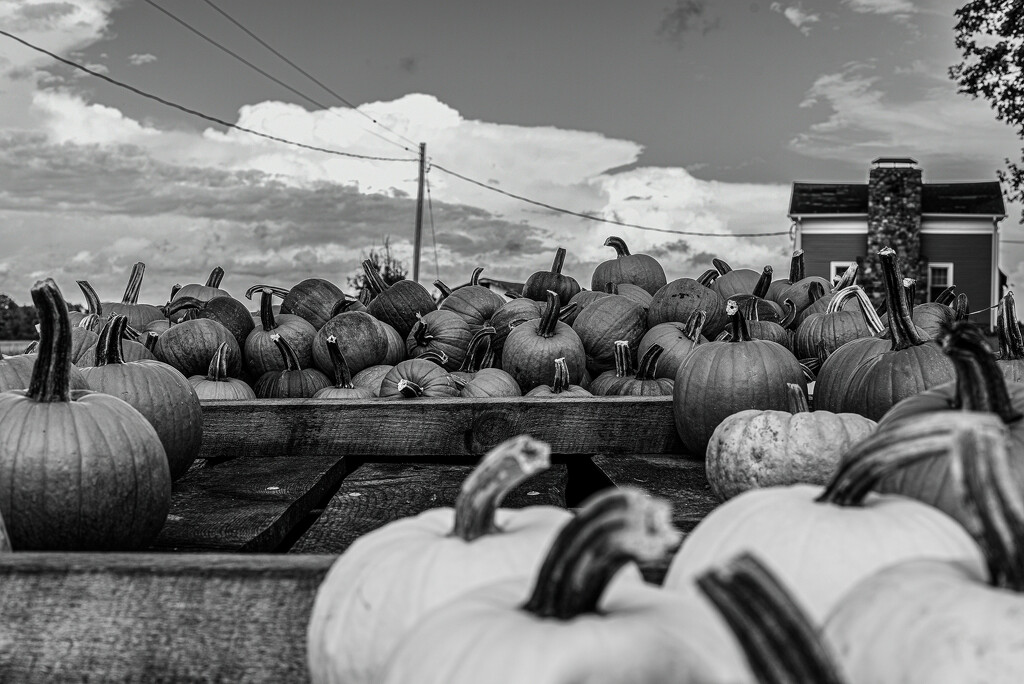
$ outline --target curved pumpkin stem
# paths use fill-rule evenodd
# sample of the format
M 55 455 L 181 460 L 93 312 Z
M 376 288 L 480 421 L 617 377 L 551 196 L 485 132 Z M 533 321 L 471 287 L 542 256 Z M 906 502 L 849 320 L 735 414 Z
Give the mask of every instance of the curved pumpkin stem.
M 684 335 L 686 336 L 696 344 L 699 340 L 705 323 L 707 315 L 705 311 L 701 309 L 692 311 L 684 325 Z
M 423 396 L 424 391 L 422 387 L 413 381 L 403 378 L 398 381 L 397 386 L 397 390 L 403 398 L 411 399 Z
M 550 272 L 556 274 L 561 274 L 566 254 L 566 250 L 561 247 L 557 248 Z
M 386 283 L 383 279 L 378 269 L 370 259 L 366 259 L 362 262 L 362 266 L 367 284 L 367 289 L 371 291 L 374 295 L 378 295 L 384 292 L 388 287 Z
M 267 285 L 254 285 L 245 291 L 245 297 L 250 300 L 255 292 L 269 290 L 277 297 L 283 299 L 289 294 L 290 290 L 283 288 Z
M 715 268 L 720 275 L 724 275 L 734 270 L 725 261 L 717 258 L 713 258 L 712 262 Z
M 811 412 L 807 397 L 800 385 L 793 383 L 787 383 L 787 393 L 788 408 L 791 413 Z
M 746 320 L 739 312 L 739 307 L 735 300 L 729 299 L 726 305 L 726 314 L 731 318 L 731 342 L 748 342 L 753 341 L 750 335 L 747 327 Z
M 962 410 L 995 413 L 1008 425 L 1024 417 L 1012 404 L 1005 378 L 979 327 L 969 322 L 958 322 L 945 328 L 939 339 L 943 351 L 950 359 L 956 370 L 956 391 L 954 407 Z
M 570 301 L 559 310 L 558 319 L 563 322 L 574 313 L 576 313 L 579 308 L 579 303 Z
M 710 287 L 712 282 L 719 277 L 718 271 L 714 269 L 708 269 L 697 278 L 696 282 L 706 287 Z
M 488 452 L 463 484 L 454 506 L 454 524 L 451 535 L 459 538 L 466 542 L 471 542 L 485 535 L 501 532 L 495 521 L 495 514 L 506 495 L 522 482 L 550 467 L 550 446 L 526 435 L 520 435 L 500 444 Z
M 96 345 L 95 366 L 99 367 L 124 363 L 122 348 L 122 341 L 128 319 L 125 315 L 111 315 L 100 331 L 99 338 Z
M 31 289 L 31 294 L 40 322 L 37 360 L 34 365 L 27 395 L 33 400 L 42 403 L 70 401 L 71 335 L 71 326 L 66 303 L 55 281 L 49 278 L 36 282 Z
M 793 330 L 796 326 L 798 312 L 794 302 L 789 298 L 785 298 L 783 304 L 783 308 L 785 312 L 780 324 L 784 328 Z
M 555 358 L 554 364 L 555 366 L 552 386 L 552 393 L 559 394 L 569 389 L 570 385 L 570 377 L 566 361 L 564 357 Z
M 652 344 L 639 360 L 637 370 L 635 375 L 636 379 L 643 381 L 651 381 L 656 379 L 655 375 L 657 364 L 660 358 L 665 350 L 660 344 Z
M 956 285 L 950 285 L 937 295 L 933 301 L 939 304 L 943 304 L 949 306 L 953 303 L 956 297 Z
M 141 261 L 133 265 L 127 286 L 122 299 L 122 304 L 132 305 L 137 303 L 145 270 L 145 264 Z
M 602 490 L 586 501 L 576 516 L 565 525 L 553 542 L 540 570 L 530 597 L 522 609 L 538 617 L 567 621 L 583 615 L 598 613 L 598 604 L 608 584 L 622 566 L 632 561 L 642 562 L 660 559 L 679 543 L 681 534 L 671 526 L 670 504 L 637 489 L 625 487 Z
M 511 290 L 505 290 L 504 295 L 510 299 L 519 299 L 523 298 L 522 294 L 518 292 Z
M 858 278 L 859 270 L 859 266 L 855 261 L 847 268 L 832 289 L 833 293 L 850 286 L 855 285 Z
M 211 271 L 206 283 L 206 287 L 215 288 L 220 288 L 221 283 L 225 274 L 224 270 L 219 265 Z
M 857 299 L 858 304 L 867 325 L 873 336 L 885 331 L 885 326 L 871 305 L 870 301 L 862 288 L 856 284 L 836 291 L 826 310 L 826 314 L 833 314 L 842 311 L 847 300 L 852 297 Z
M 615 236 L 610 236 L 603 242 L 604 246 L 610 246 L 615 250 L 617 259 L 631 255 L 625 242 L 622 238 Z
M 334 370 L 335 382 L 335 387 L 349 389 L 353 388 L 352 375 L 337 338 L 335 335 L 330 335 L 325 339 Z
M 419 360 L 429 361 L 442 366 L 446 365 L 449 360 L 448 356 L 443 351 L 436 349 L 428 349 L 415 358 Z
M 752 292 L 754 297 L 762 299 L 766 296 L 772 282 L 773 270 L 770 265 L 765 265 L 763 268 L 762 273 Z
M 274 294 L 272 290 L 268 289 L 263 289 L 260 299 L 260 319 L 264 331 L 269 331 L 274 330 L 277 326 L 273 309 L 273 298 Z
M 452 294 L 452 289 L 446 285 L 443 281 L 439 280 L 435 280 L 433 283 L 434 287 L 440 292 L 440 296 L 439 301 L 443 301 Z
M 962 293 L 957 294 L 951 306 L 954 314 L 954 321 L 965 321 L 969 319 L 969 301 L 966 293 L 960 292 Z
M 206 379 L 212 381 L 226 381 L 229 379 L 228 372 L 228 356 L 227 352 L 228 346 L 226 342 L 222 342 L 218 347 L 211 359 L 208 369 L 208 373 Z
M 466 356 L 458 370 L 459 372 L 474 373 L 479 371 L 483 367 L 483 363 L 491 351 L 491 344 L 497 330 L 491 326 L 484 326 L 475 332 L 468 345 Z
M 76 281 L 86 300 L 86 313 L 102 316 L 102 306 L 99 296 L 89 282 L 85 280 Z
M 911 310 L 899 271 L 899 265 L 897 255 L 893 249 L 886 247 L 879 251 L 878 255 L 881 261 L 881 267 L 889 311 L 890 333 L 892 337 L 892 351 L 898 351 L 923 344 L 929 341 L 920 332 L 912 320 Z
M 721 567 L 710 570 L 696 578 L 697 587 L 715 606 L 733 632 L 759 682 L 766 684 L 780 684 L 802 682 L 820 684 L 846 684 L 847 680 L 842 673 L 837 658 L 831 651 L 822 635 L 794 598 L 765 565 L 749 552 L 745 552 Z
M 810 303 L 814 303 L 826 295 L 824 285 L 818 281 L 812 281 L 808 287 L 807 292 L 808 298 Z
M 476 267 L 473 271 L 470 278 L 468 285 L 471 286 L 479 286 L 479 280 L 483 271 L 484 271 L 484 267 Z
M 342 291 L 341 296 L 331 309 L 331 318 L 348 311 L 358 304 L 357 300 L 356 300 Z
M 286 339 L 277 333 L 272 333 L 270 337 L 280 351 L 285 361 L 286 365 L 285 371 L 296 371 L 301 370 L 297 357 L 293 349 Z
M 1024 338 L 1016 315 L 1014 297 L 1012 292 L 1007 292 L 1000 301 L 997 312 L 997 335 L 999 342 L 1001 360 L 1017 360 L 1024 359 Z
M 541 321 L 538 326 L 538 334 L 542 337 L 548 338 L 553 336 L 559 319 L 560 311 L 560 303 L 558 294 L 554 291 L 548 290 L 547 292 L 546 303 L 542 312 Z

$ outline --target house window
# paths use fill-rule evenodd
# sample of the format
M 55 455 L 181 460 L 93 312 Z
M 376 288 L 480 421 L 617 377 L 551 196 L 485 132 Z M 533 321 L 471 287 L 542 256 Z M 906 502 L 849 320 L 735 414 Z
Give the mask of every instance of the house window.
M 939 294 L 943 292 L 946 288 L 953 284 L 953 263 L 930 263 L 928 269 L 928 292 L 927 301 L 934 301 Z
M 856 262 L 850 261 L 832 261 L 830 264 L 830 281 L 834 284 L 841 278 L 849 267 Z

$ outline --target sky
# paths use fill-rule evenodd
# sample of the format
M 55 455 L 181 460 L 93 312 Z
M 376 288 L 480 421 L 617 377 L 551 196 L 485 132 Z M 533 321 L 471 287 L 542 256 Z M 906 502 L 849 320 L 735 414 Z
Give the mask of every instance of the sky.
M 736 235 L 789 231 L 787 209 L 792 181 L 865 182 L 872 158 L 907 155 L 919 161 L 926 181 L 993 180 L 1005 157 L 1017 158 L 1022 144 L 984 102 L 959 94 L 945 72 L 959 57 L 953 42 L 955 0 L 809 0 L 777 2 L 722 0 L 345 0 L 0 0 L 0 28 L 117 80 L 223 121 L 314 147 L 400 161 L 362 160 L 273 142 L 184 113 L 84 74 L 0 35 L 0 290 L 22 303 L 35 279 L 54 277 L 70 301 L 82 301 L 74 281 L 87 278 L 105 300 L 119 300 L 133 262 L 148 264 L 141 300 L 161 304 L 174 283 L 202 282 L 215 265 L 225 268 L 224 288 L 238 297 L 255 282 L 289 286 L 306 277 L 324 277 L 344 286 L 366 255 L 387 237 L 399 259 L 412 262 L 419 142 L 425 142 L 430 165 L 420 280 L 462 284 L 477 265 L 490 277 L 518 281 L 549 266 L 557 246 L 568 250 L 564 271 L 588 287 L 594 267 L 614 253 L 602 244 L 610 234 L 661 260 L 670 279 L 700 274 L 717 255 L 737 267 L 786 269 L 792 245 L 787 235 L 753 238 Z M 444 169 L 549 206 L 666 231 L 711 233 L 692 236 L 598 223 L 516 199 L 447 174 Z M 1012 283 L 1024 282 L 1024 244 L 1006 243 L 1000 260 Z M 1005 240 L 1024 240 L 1020 206 L 1011 205 L 1001 229 Z M 167 13 L 192 26 L 285 84 L 276 83 L 197 36 Z M 218 8 L 334 92 L 319 87 L 231 23 Z

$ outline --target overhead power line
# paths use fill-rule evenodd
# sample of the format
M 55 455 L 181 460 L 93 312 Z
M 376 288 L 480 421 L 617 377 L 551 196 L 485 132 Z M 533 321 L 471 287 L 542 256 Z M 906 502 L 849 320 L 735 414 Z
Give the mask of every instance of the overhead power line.
M 333 155 L 365 160 L 378 161 L 415 162 L 417 158 L 399 158 L 365 155 L 320 147 L 260 132 L 190 108 L 140 89 L 110 77 L 104 74 L 62 57 L 46 49 L 33 44 L 0 28 L 0 34 L 66 65 L 91 75 L 116 86 L 156 102 L 210 122 L 214 123 L 259 137 L 296 147 Z
M 244 64 L 261 75 L 322 110 L 331 111 L 330 107 L 309 96 L 274 76 L 232 50 L 228 48 L 163 7 L 152 0 L 143 0 L 148 4 L 218 49 Z M 410 152 L 415 152 L 406 146 L 371 131 L 365 131 L 388 143 Z
M 202 0 L 209 6 L 276 56 L 341 102 L 372 122 L 413 146 L 417 147 L 418 143 L 410 139 L 382 123 L 377 119 L 361 110 L 354 104 L 348 100 L 262 39 L 211 0 Z
M 467 182 L 517 200 L 560 213 L 578 217 L 584 219 L 626 227 L 649 231 L 689 236 L 708 237 L 761 237 L 790 235 L 789 231 L 755 233 L 717 233 L 685 231 L 653 227 L 610 219 L 559 207 L 512 193 L 452 171 L 436 163 L 432 163 L 431 167 Z

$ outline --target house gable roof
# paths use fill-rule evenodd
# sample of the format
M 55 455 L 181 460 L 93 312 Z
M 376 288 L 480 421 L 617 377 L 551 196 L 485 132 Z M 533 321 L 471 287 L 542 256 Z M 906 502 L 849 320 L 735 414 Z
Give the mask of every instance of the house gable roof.
M 986 182 L 924 183 L 922 187 L 922 214 L 997 216 L 1006 216 L 1000 183 L 994 181 Z M 789 216 L 814 215 L 868 214 L 868 185 L 864 183 L 818 183 L 794 182 L 789 211 Z

